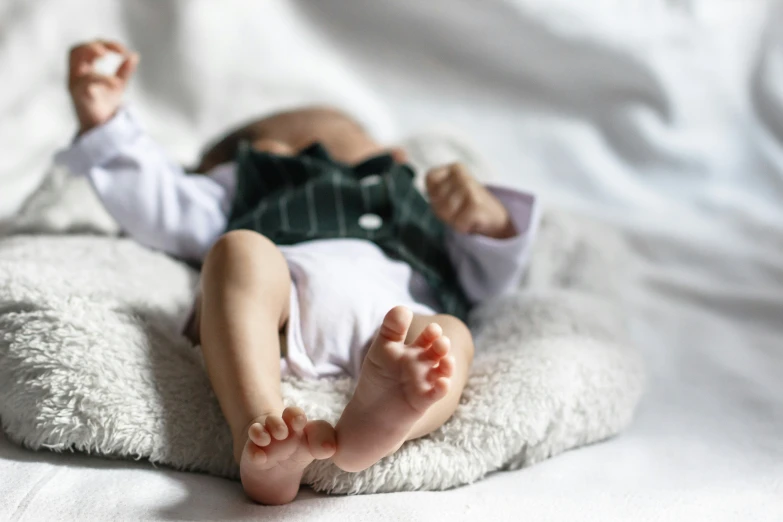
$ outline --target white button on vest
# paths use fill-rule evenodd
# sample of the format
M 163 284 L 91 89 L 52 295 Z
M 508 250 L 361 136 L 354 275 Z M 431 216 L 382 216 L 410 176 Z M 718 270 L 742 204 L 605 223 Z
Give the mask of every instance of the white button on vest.
M 374 185 L 380 183 L 381 179 L 381 176 L 377 174 L 372 174 L 363 178 L 359 181 L 360 185 L 367 186 Z
M 383 219 L 379 215 L 375 214 L 368 213 L 363 215 L 359 217 L 358 222 L 359 226 L 366 230 L 375 230 L 381 227 L 383 223 Z

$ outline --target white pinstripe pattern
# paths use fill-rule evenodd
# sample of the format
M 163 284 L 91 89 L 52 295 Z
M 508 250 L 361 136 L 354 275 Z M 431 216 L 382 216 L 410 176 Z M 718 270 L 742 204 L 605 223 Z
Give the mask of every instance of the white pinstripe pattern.
M 364 185 L 360 185 L 360 189 L 362 198 L 362 204 L 363 210 L 365 213 L 369 212 L 368 201 L 367 188 L 368 187 Z
M 394 192 L 394 186 L 393 175 L 391 175 L 387 177 L 389 186 L 389 191 L 392 195 Z
M 370 210 L 368 201 L 370 196 L 367 194 L 368 186 L 364 184 L 360 184 L 360 191 L 362 198 L 362 204 L 364 213 L 368 213 Z M 366 231 L 368 239 L 373 239 L 375 236 L 375 230 L 369 229 Z
M 288 231 L 290 228 L 290 217 L 288 213 L 288 199 L 290 199 L 290 191 L 288 194 L 284 193 L 280 198 L 280 205 L 279 210 L 281 226 L 283 230 Z M 280 173 L 281 180 L 287 189 L 293 187 L 291 176 L 289 176 L 285 165 L 285 161 L 281 161 L 279 157 L 272 154 L 270 156 L 274 162 L 276 167 L 275 171 Z
M 342 196 L 340 190 L 339 181 L 340 175 L 336 172 L 332 172 L 332 179 L 335 195 L 335 206 L 338 219 L 339 233 L 339 237 L 346 237 L 346 227 L 344 211 L 342 204 Z
M 395 188 L 393 179 L 394 175 L 390 175 L 383 178 L 388 180 L 388 182 L 390 198 L 391 200 L 391 194 L 394 194 L 394 190 Z M 392 221 L 395 221 L 396 216 L 393 215 L 393 212 L 392 214 Z
M 407 203 L 407 201 L 412 192 L 414 188 L 414 184 L 410 184 L 408 190 L 405 194 L 402 200 L 403 207 L 402 211 L 400 215 L 400 221 L 404 221 L 409 211 L 410 207 Z
M 424 215 L 422 219 L 422 224 L 425 229 L 429 230 L 427 227 L 427 222 L 433 214 L 430 210 L 431 208 L 429 203 L 423 206 L 424 211 Z M 421 255 L 422 259 L 428 259 L 429 251 L 430 246 L 428 242 L 424 242 L 421 246 Z
M 238 223 L 244 227 L 255 221 L 257 231 L 267 229 L 274 233 L 274 227 L 279 226 L 279 232 L 292 233 L 291 226 L 309 225 L 309 233 L 288 239 L 299 241 L 322 234 L 326 237 L 350 237 L 361 238 L 376 242 L 391 255 L 407 261 L 431 283 L 444 310 L 462 317 L 469 306 L 457 289 L 453 288 L 453 277 L 443 258 L 443 226 L 411 182 L 402 194 L 396 193 L 396 185 L 410 181 L 407 177 L 398 180 L 396 176 L 409 176 L 404 169 L 393 168 L 381 175 L 381 183 L 369 184 L 358 182 L 358 192 L 349 171 L 344 173 L 342 168 L 326 166 L 305 156 L 302 167 L 283 162 L 284 158 L 273 157 L 270 163 L 260 163 L 266 167 L 262 176 L 257 162 L 247 161 L 247 195 L 240 200 L 239 212 L 247 216 Z M 390 215 L 386 217 L 386 226 L 382 230 L 388 233 L 391 226 L 404 234 L 396 238 L 385 235 L 372 228 L 364 228 L 363 223 L 354 223 L 357 209 L 366 214 L 384 214 L 386 205 L 390 205 Z M 328 212 L 327 204 L 328 180 L 332 183 L 333 213 Z M 259 200 L 255 209 L 242 209 L 251 195 Z M 323 169 L 317 178 L 310 178 L 310 169 Z M 305 201 L 307 221 L 300 211 L 300 199 Z M 270 217 L 267 223 L 262 222 L 276 204 L 275 217 Z M 267 190 L 258 190 L 262 188 L 274 187 L 274 193 L 270 198 Z M 320 223 L 319 212 L 324 212 L 326 222 Z M 417 217 L 413 207 L 422 207 Z M 361 198 L 361 204 L 355 200 L 356 196 Z M 273 174 L 270 170 L 280 170 Z M 344 185 L 349 187 L 346 193 Z
M 307 204 L 308 214 L 308 218 L 310 225 L 310 234 L 316 234 L 318 230 L 318 219 L 316 210 L 314 205 L 313 182 L 315 180 L 308 180 L 305 185 L 305 192 Z

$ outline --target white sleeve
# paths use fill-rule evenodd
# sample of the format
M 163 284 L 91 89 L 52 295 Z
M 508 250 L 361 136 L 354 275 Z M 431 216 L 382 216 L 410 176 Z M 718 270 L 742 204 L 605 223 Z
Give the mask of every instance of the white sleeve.
M 127 109 L 121 109 L 109 122 L 82 135 L 68 148 L 56 154 L 55 161 L 77 175 L 86 175 L 106 209 L 132 238 L 149 247 L 189 260 L 201 260 L 225 228 L 236 182 L 234 165 L 225 165 L 222 172 L 216 172 L 212 175 L 187 175 L 182 167 L 170 160 L 160 146 L 148 136 Z
M 469 300 L 474 304 L 498 296 L 511 292 L 518 287 L 527 267 L 538 227 L 539 211 L 536 197 L 530 194 L 500 187 L 487 186 L 508 210 L 517 232 L 516 236 L 506 239 L 497 239 L 474 234 L 462 234 L 449 229 L 446 236 L 446 247 L 462 287 Z

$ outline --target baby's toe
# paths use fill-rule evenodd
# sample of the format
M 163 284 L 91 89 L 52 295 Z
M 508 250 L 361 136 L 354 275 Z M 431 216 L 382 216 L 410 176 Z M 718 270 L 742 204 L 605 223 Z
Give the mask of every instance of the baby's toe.
M 336 435 L 333 426 L 323 420 L 315 420 L 307 423 L 304 430 L 311 455 L 316 459 L 321 460 L 329 458 L 334 455 L 336 448 Z
M 301 433 L 307 423 L 307 418 L 305 413 L 301 408 L 295 407 L 289 407 L 284 410 L 282 417 L 289 429 L 295 433 Z
M 427 394 L 427 398 L 433 401 L 437 401 L 443 398 L 447 395 L 450 385 L 450 379 L 444 377 L 440 377 L 433 382 L 432 387 Z
M 428 372 L 427 379 L 429 382 L 433 382 L 439 378 L 444 377 L 448 378 L 453 375 L 455 367 L 455 360 L 453 356 L 447 356 L 440 359 L 438 366 L 434 367 Z
M 245 447 L 244 454 L 244 459 L 248 459 L 251 464 L 258 465 L 264 464 L 267 460 L 267 456 L 263 448 L 249 441 Z
M 434 352 L 440 357 L 444 357 L 449 352 L 450 348 L 450 339 L 446 336 L 441 336 L 433 342 L 430 351 Z
M 389 311 L 384 318 L 378 334 L 381 339 L 394 342 L 402 342 L 406 338 L 413 316 L 412 312 L 408 308 L 401 306 L 396 306 Z
M 443 333 L 441 326 L 436 323 L 430 323 L 419 335 L 413 344 L 413 346 L 426 349 L 430 347 L 434 341 L 441 337 Z
M 271 442 L 271 437 L 264 426 L 260 423 L 254 423 L 249 427 L 248 432 L 248 437 L 255 445 L 263 447 L 269 445 Z
M 443 335 L 434 340 L 431 344 L 430 348 L 426 350 L 420 355 L 420 359 L 429 361 L 436 362 L 446 356 L 450 350 L 450 340 L 447 336 Z
M 277 440 L 283 440 L 287 438 L 289 433 L 288 427 L 281 417 L 271 415 L 266 418 L 265 423 L 266 429 L 272 437 Z

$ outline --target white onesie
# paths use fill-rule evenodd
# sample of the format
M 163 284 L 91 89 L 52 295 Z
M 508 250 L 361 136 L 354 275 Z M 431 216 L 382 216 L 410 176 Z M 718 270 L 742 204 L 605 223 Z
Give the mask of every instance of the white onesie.
M 279 247 L 288 264 L 292 279 L 287 337 L 287 354 L 281 361 L 281 372 L 310 378 L 341 375 L 358 376 L 364 354 L 388 309 L 403 304 L 419 314 L 438 314 L 438 303 L 425 280 L 406 263 L 389 258 L 375 243 L 356 239 L 324 239 Z M 213 243 L 225 230 L 236 186 L 236 167 L 234 163 L 222 164 L 204 175 L 189 175 L 167 155 L 143 130 L 129 110 L 123 108 L 109 122 L 80 136 L 72 145 L 55 156 L 55 161 L 77 175 L 86 175 L 107 210 L 133 239 L 147 246 L 187 260 L 202 260 Z M 446 247 L 466 296 L 475 303 L 512 291 L 518 285 L 526 267 L 538 223 L 538 206 L 533 195 L 497 187 L 488 187 L 508 209 L 517 232 L 515 237 L 502 240 L 447 231 Z

